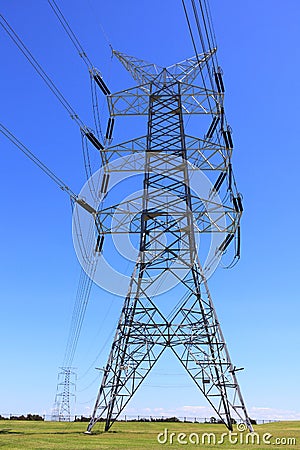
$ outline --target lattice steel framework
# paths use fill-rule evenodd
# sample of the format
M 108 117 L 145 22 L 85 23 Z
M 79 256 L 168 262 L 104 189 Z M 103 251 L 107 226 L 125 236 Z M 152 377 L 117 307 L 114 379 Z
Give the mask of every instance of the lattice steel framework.
M 57 421 L 71 421 L 71 410 L 70 399 L 75 399 L 76 381 L 76 374 L 72 367 L 61 367 L 58 376 L 57 391 L 55 399 L 55 402 L 52 413 L 52 420 Z
M 114 94 L 107 95 L 111 119 L 119 115 L 147 115 L 147 136 L 106 148 L 105 153 L 108 162 L 121 155 L 144 154 L 144 173 L 142 201 L 142 210 L 127 212 L 132 232 L 139 233 L 139 252 L 121 314 L 91 420 L 88 427 L 88 433 L 98 420 L 105 418 L 105 430 L 109 429 L 118 417 L 166 348 L 169 347 L 187 371 L 223 423 L 232 430 L 232 417 L 240 418 L 252 430 L 251 425 L 235 373 L 236 367 L 232 364 L 208 288 L 206 278 L 198 257 L 197 236 L 202 233 L 224 233 L 224 239 L 219 246 L 216 253 L 223 253 L 238 232 L 242 208 L 241 198 L 236 189 L 233 179 L 231 164 L 232 142 L 231 131 L 226 122 L 223 105 L 224 89 L 220 70 L 214 74 L 215 84 L 211 90 L 193 84 L 196 78 L 211 70 L 209 63 L 216 50 L 212 50 L 167 68 L 162 68 L 115 51 L 115 55 L 138 82 L 139 86 Z M 181 283 L 186 295 L 168 320 L 157 304 L 153 294 L 166 275 Z M 191 188 L 191 165 L 207 172 L 213 185 L 206 198 L 199 198 Z M 202 139 L 185 134 L 185 116 L 201 114 L 206 131 Z M 115 205 L 97 212 L 97 227 L 102 236 L 110 232 L 111 217 L 117 209 Z M 109 174 L 105 174 L 105 190 L 109 190 Z M 125 216 L 114 231 L 121 233 Z M 220 195 L 222 188 L 225 193 L 220 202 Z

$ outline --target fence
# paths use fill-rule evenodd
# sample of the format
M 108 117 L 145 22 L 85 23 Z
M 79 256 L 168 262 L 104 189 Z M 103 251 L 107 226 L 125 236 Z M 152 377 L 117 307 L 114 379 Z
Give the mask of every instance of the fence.
M 207 418 L 191 416 L 179 417 L 173 417 L 165 415 L 163 416 L 158 416 L 150 415 L 152 416 L 138 415 L 121 415 L 118 419 L 119 422 L 166 422 L 199 423 L 208 423 L 210 424 L 215 423 L 219 423 L 217 419 L 213 417 L 205 417 Z M 90 417 L 86 417 L 82 415 L 72 415 L 68 417 L 62 416 L 58 416 L 43 414 L 29 414 L 25 415 L 21 414 L 4 413 L 0 415 L 0 420 L 25 420 L 56 421 L 62 422 L 85 421 L 89 421 Z M 263 424 L 281 421 L 277 419 L 255 419 L 252 423 L 259 424 Z

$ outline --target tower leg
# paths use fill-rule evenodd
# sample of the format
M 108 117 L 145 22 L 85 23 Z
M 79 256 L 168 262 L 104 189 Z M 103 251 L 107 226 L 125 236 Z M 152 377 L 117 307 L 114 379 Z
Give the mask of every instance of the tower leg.
M 232 364 L 225 340 L 218 320 L 205 278 L 201 274 L 200 269 L 195 265 L 192 278 L 194 284 L 194 290 L 181 308 L 176 312 L 171 321 L 173 323 L 172 332 L 174 339 L 171 348 L 200 390 L 206 398 L 216 413 L 229 430 L 232 430 L 234 415 L 245 423 L 250 431 L 253 430 L 240 390 L 235 373 L 235 368 Z M 199 275 L 203 278 L 200 286 Z
M 140 299 L 127 297 L 122 311 L 115 336 L 106 367 L 105 367 L 102 381 L 90 423 L 87 430 L 90 431 L 96 422 L 101 418 L 106 416 L 105 425 L 105 431 L 109 431 L 108 430 L 124 409 L 128 402 L 146 377 L 164 350 L 166 346 L 159 345 L 164 337 L 166 325 L 158 326 L 158 320 L 162 323 L 166 322 L 162 315 L 152 303 L 150 299 Z M 147 300 L 147 307 L 144 305 Z

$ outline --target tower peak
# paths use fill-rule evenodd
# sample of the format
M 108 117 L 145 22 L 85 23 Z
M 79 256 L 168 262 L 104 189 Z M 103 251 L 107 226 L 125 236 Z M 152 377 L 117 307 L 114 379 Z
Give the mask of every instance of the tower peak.
M 157 77 L 163 73 L 171 81 L 178 81 L 187 83 L 191 83 L 196 78 L 208 61 L 216 51 L 218 49 L 214 48 L 206 53 L 198 54 L 192 57 L 166 67 L 163 67 L 158 65 L 115 50 L 113 50 L 113 53 L 126 69 L 131 73 L 132 77 L 142 85 L 154 82 Z

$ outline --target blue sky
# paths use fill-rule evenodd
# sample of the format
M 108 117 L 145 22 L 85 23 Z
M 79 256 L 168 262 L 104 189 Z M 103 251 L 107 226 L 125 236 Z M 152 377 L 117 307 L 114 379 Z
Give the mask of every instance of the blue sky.
M 298 142 L 299 68 L 298 50 L 300 6 L 298 0 L 290 0 L 283 5 L 271 0 L 231 1 L 210 0 L 218 46 L 218 59 L 223 69 L 226 88 L 226 113 L 234 133 L 234 168 L 239 187 L 244 197 L 245 211 L 242 221 L 242 260 L 232 271 L 219 269 L 209 281 L 212 294 L 233 361 L 246 369 L 238 377 L 252 418 L 300 418 L 298 381 L 299 377 L 299 233 L 299 146 Z M 55 394 L 57 372 L 63 358 L 80 270 L 72 244 L 70 203 L 67 196 L 3 137 L 1 137 L 1 265 L 1 316 L 0 337 L 2 344 L 1 398 L 0 413 L 50 412 Z M 194 55 L 180 1 L 152 1 L 108 2 L 60 0 L 60 5 L 91 59 L 100 70 L 113 92 L 134 84 L 125 70 L 114 60 L 100 27 L 101 23 L 114 47 L 121 51 L 165 66 Z M 79 192 L 85 180 L 79 129 L 1 29 L 1 121 L 67 183 L 75 192 Z M 92 125 L 89 77 L 85 66 L 61 28 L 47 2 L 0 1 L 2 12 L 73 106 L 85 123 Z M 77 413 L 88 413 L 93 405 L 99 384 L 99 374 L 93 369 L 105 363 L 122 302 L 96 287 L 92 292 L 74 364 L 78 368 Z M 196 390 L 172 356 L 166 353 L 128 407 L 128 414 L 175 414 L 179 416 L 209 416 L 206 402 Z M 116 126 L 116 136 L 121 138 L 124 121 Z M 105 122 L 105 106 L 102 101 L 100 111 Z M 137 136 L 134 129 L 128 129 L 132 138 Z

